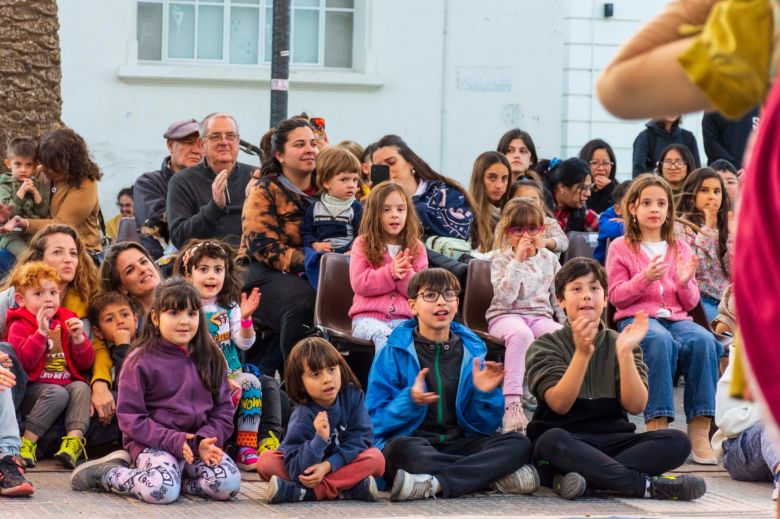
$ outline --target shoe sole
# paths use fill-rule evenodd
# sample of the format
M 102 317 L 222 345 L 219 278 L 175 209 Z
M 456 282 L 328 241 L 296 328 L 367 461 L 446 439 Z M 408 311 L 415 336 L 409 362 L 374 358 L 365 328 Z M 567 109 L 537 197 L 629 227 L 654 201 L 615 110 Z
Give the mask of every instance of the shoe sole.
M 18 485 L 12 488 L 0 489 L 0 496 L 9 497 L 26 497 L 32 495 L 34 492 L 34 488 L 31 483 L 27 482 Z
M 567 473 L 561 480 L 560 486 L 553 490 L 563 498 L 569 500 L 573 500 L 582 497 L 586 491 L 587 485 L 585 478 L 576 473 Z
M 23 468 L 33 468 L 36 466 L 36 462 L 32 460 L 20 457 L 19 458 L 23 464 Z
M 375 478 L 369 475 L 369 494 L 371 497 L 370 502 L 377 501 L 380 496 Z
M 241 470 L 248 472 L 256 472 L 257 468 L 257 462 L 256 462 L 252 464 L 244 464 L 236 462 L 237 467 Z
M 400 497 L 403 492 L 406 488 L 406 482 L 411 480 L 411 478 L 407 477 L 408 473 L 401 469 L 399 469 L 393 482 L 393 484 L 390 497 L 391 501 L 404 501 L 409 499 Z
M 93 490 L 96 488 L 83 485 L 85 488 L 79 488 L 83 486 L 78 484 L 77 480 L 85 470 L 96 465 L 111 461 L 124 461 L 129 468 L 131 464 L 130 454 L 123 450 L 118 450 L 107 455 L 101 458 L 85 462 L 80 465 L 73 470 L 70 480 L 71 488 L 78 491 Z
M 512 483 L 517 482 L 516 484 L 511 484 L 505 485 L 497 481 L 495 484 L 496 490 L 502 493 L 512 495 L 531 495 L 540 489 L 540 478 L 538 472 L 535 467 L 531 465 L 526 465 L 532 473 L 533 482 L 533 488 L 529 491 L 522 488 L 522 481 L 524 478 L 517 476 L 513 478 Z M 516 472 L 511 475 L 515 476 Z
M 687 475 L 677 476 L 677 480 L 681 480 L 679 484 L 683 491 L 681 492 L 676 489 L 660 487 L 654 492 L 652 497 L 656 499 L 684 501 L 693 501 L 703 496 L 706 492 L 706 483 L 703 479 L 690 477 Z M 685 483 L 686 480 L 690 483 Z
M 265 498 L 267 504 L 276 504 L 273 500 L 277 493 L 279 489 L 278 484 L 279 478 L 276 476 L 272 476 L 268 483 L 267 492 Z

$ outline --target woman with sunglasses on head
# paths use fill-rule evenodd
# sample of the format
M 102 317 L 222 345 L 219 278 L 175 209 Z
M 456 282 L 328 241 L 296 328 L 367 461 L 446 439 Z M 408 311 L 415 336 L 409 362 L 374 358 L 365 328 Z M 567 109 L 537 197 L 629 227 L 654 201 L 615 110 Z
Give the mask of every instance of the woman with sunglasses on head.
M 601 139 L 593 139 L 584 145 L 580 152 L 579 158 L 587 162 L 590 167 L 594 184 L 590 197 L 587 202 L 587 207 L 600 214 L 613 205 L 612 192 L 616 184 L 615 179 L 617 167 L 615 155 L 611 146 L 605 141 Z
M 572 231 L 589 232 L 598 232 L 598 216 L 595 211 L 586 207 L 593 188 L 593 175 L 587 163 L 581 159 L 570 158 L 563 161 L 556 159 L 551 160 L 548 170 L 543 176 L 544 187 L 552 194 L 552 205 L 553 215 L 557 220 L 563 230 L 567 234 Z
M 673 193 L 676 199 L 681 194 L 683 185 L 689 173 L 699 166 L 694 166 L 697 162 L 690 149 L 683 145 L 679 144 L 671 144 L 662 150 L 656 167 L 655 172 L 663 177 L 671 185 Z
M 491 262 L 491 278 L 494 294 L 491 304 L 486 313 L 489 333 L 504 340 L 506 345 L 504 386 L 505 408 L 503 418 L 503 432 L 516 431 L 524 433 L 528 422 L 522 408 L 522 399 L 526 352 L 536 337 L 560 329 L 561 325 L 554 320 L 557 307 L 554 294 L 554 278 L 560 267 L 557 256 L 543 245 L 544 214 L 538 202 L 532 199 L 519 198 L 503 213 L 498 225 L 496 246 L 500 251 Z

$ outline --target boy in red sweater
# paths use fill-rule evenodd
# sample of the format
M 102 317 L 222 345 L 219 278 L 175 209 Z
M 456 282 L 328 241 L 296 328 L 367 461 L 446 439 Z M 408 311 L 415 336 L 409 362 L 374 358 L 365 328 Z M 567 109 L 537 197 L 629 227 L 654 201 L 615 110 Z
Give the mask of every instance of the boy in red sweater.
M 34 262 L 19 266 L 13 271 L 11 280 L 15 290 L 15 298 L 19 308 L 8 310 L 5 340 L 12 345 L 29 378 L 29 384 L 19 410 L 25 425 L 20 456 L 29 468 L 35 466 L 37 442 L 64 411 L 66 435 L 55 457 L 71 470 L 84 453 L 85 443 L 84 435 L 89 421 L 91 391 L 83 373 L 92 367 L 94 360 L 94 351 L 76 314 L 60 306 L 60 279 L 54 268 L 42 262 Z

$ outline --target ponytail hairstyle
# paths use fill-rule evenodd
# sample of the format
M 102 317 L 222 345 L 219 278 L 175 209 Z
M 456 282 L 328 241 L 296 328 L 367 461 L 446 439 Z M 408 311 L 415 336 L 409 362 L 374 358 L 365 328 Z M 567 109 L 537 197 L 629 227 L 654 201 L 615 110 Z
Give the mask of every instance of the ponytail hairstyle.
M 567 188 L 582 187 L 588 177 L 593 177 L 588 164 L 583 160 L 576 158 L 570 158 L 562 161 L 554 157 L 550 162 L 548 173 L 543 176 L 543 182 L 544 186 L 552 195 L 552 205 L 553 211 L 561 209 L 555 197 L 556 190 L 559 185 Z M 585 229 L 585 220 L 587 212 L 587 206 L 579 208 L 567 208 L 569 212 L 566 228 L 563 232 L 578 231 Z
M 643 192 L 647 187 L 657 186 L 665 190 L 668 206 L 667 217 L 661 228 L 661 238 L 676 252 L 676 242 L 674 229 L 675 217 L 675 202 L 671 186 L 663 177 L 650 173 L 644 173 L 633 179 L 629 188 L 621 203 L 625 230 L 624 234 L 626 242 L 634 252 L 638 252 L 643 237 L 637 220 L 632 214 L 630 210 L 639 204 Z
M 241 300 L 241 292 L 243 284 L 241 277 L 243 270 L 236 262 L 237 252 L 230 244 L 219 240 L 213 240 L 191 239 L 186 243 L 177 256 L 173 269 L 174 275 L 180 276 L 186 279 L 198 267 L 201 260 L 205 258 L 215 259 L 223 261 L 225 270 L 225 275 L 222 288 L 217 296 L 217 304 L 223 308 L 229 309 L 234 305 L 239 304 Z
M 160 315 L 167 311 L 181 311 L 196 310 L 199 314 L 198 330 L 189 345 L 189 355 L 195 364 L 202 383 L 212 395 L 216 395 L 225 382 L 226 374 L 226 367 L 224 356 L 209 332 L 207 323 L 203 312 L 199 294 L 193 286 L 181 277 L 176 276 L 167 279 L 158 286 L 154 303 L 144 321 L 143 328 L 131 347 L 131 351 L 139 350 L 136 358 L 146 354 L 159 347 L 158 343 L 160 338 L 159 325 L 155 325 L 154 318 L 159 322 Z
M 274 128 L 270 132 L 270 138 L 266 147 L 265 143 L 261 140 L 261 147 L 265 159 L 261 167 L 261 177 L 272 175 L 283 175 L 283 170 L 282 165 L 275 156 L 276 153 L 284 153 L 289 134 L 297 128 L 308 128 L 314 133 L 314 128 L 307 119 L 296 116 L 292 118 L 282 121 Z M 316 175 L 312 171 L 312 184 Z M 265 140 L 266 136 L 262 138 Z
M 405 225 L 398 237 L 402 249 L 409 249 L 414 259 L 421 253 L 420 240 L 422 233 L 422 226 L 410 196 L 406 192 L 402 187 L 389 181 L 385 181 L 373 187 L 366 200 L 365 208 L 358 233 L 363 237 L 363 252 L 370 264 L 376 268 L 380 267 L 384 262 L 384 254 L 387 242 L 382 223 L 382 217 L 386 200 L 393 193 L 398 193 L 405 202 L 407 207 L 407 211 Z
M 512 174 L 509 162 L 503 154 L 489 150 L 479 155 L 474 163 L 471 177 L 470 188 L 471 193 L 477 205 L 476 212 L 479 216 L 475 220 L 477 233 L 479 233 L 479 251 L 484 252 L 490 252 L 494 235 L 491 230 L 492 212 L 495 207 L 487 195 L 484 182 L 487 169 L 496 164 L 500 164 L 505 167 L 508 175 L 508 184 Z M 509 184 L 499 202 L 497 207 L 501 209 L 510 197 Z
M 708 167 L 704 167 L 693 171 L 685 178 L 677 209 L 677 216 L 679 221 L 696 232 L 700 231 L 704 224 L 704 214 L 695 207 L 695 198 L 705 180 L 710 179 L 717 179 L 721 188 L 722 198 L 717 214 L 718 246 L 718 259 L 724 273 L 729 274 L 726 264 L 727 244 L 729 236 L 728 223 L 728 214 L 730 210 L 730 202 L 724 181 L 715 169 Z

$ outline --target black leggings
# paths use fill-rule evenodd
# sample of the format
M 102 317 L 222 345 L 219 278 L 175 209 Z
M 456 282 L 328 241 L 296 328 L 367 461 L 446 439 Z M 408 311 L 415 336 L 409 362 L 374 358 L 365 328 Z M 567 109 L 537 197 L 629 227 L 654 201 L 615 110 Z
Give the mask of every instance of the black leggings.
M 437 478 L 441 486 L 443 497 L 456 497 L 486 488 L 495 481 L 515 471 L 529 462 L 531 451 L 531 443 L 526 437 L 518 433 L 496 434 L 489 436 L 461 437 L 437 448 L 422 437 L 398 437 L 388 442 L 383 449 L 386 462 L 385 480 L 391 485 L 398 470 L 402 469 L 413 474 L 429 474 Z
M 304 337 L 313 324 L 313 313 L 316 294 L 313 288 L 308 282 L 294 274 L 286 274 L 255 261 L 251 261 L 248 265 L 245 282 L 245 292 L 257 286 L 263 296 L 254 316 L 278 335 L 278 344 L 281 350 L 282 361 L 286 359 L 295 344 Z M 270 351 L 251 351 L 264 344 L 268 346 L 268 340 L 257 341 L 247 356 L 247 361 L 257 365 L 264 374 L 271 375 L 276 367 L 268 364 L 280 362 L 279 356 Z
M 551 487 L 553 476 L 557 473 L 577 472 L 585 478 L 589 487 L 594 489 L 614 491 L 625 497 L 641 497 L 645 494 L 647 477 L 662 474 L 683 464 L 691 451 L 690 439 L 682 431 L 669 429 L 637 434 L 632 432 L 622 433 L 571 433 L 561 428 L 554 428 L 543 433 L 534 444 L 533 461 L 539 472 L 542 485 Z

